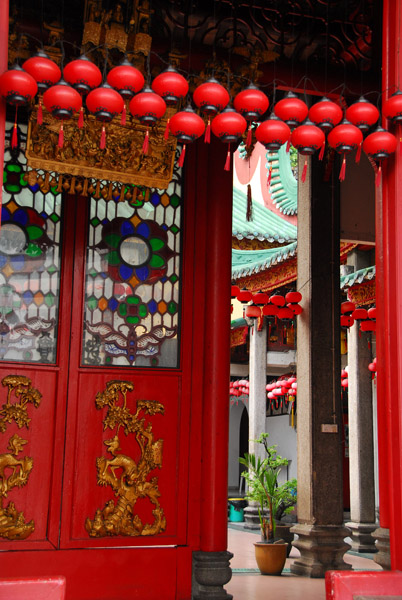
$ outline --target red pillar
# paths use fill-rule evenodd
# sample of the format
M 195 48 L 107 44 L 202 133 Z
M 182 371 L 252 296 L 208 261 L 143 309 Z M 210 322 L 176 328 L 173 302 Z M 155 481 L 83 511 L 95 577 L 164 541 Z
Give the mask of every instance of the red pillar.
M 0 74 L 7 70 L 8 62 L 8 40 L 9 18 L 9 0 L 2 0 L 0 3 Z M 4 159 L 5 125 L 6 113 L 6 104 L 4 100 L 0 100 L 0 155 L 2 162 Z M 0 207 L 1 209 L 2 195 L 2 185 L 0 185 Z
M 395 156 L 388 160 L 383 173 L 382 193 L 377 193 L 377 241 L 376 245 L 377 285 L 377 305 L 379 309 L 377 323 L 378 387 L 378 417 L 380 496 L 380 523 L 382 527 L 389 527 L 390 531 L 391 563 L 392 569 L 402 569 L 402 547 L 398 538 L 402 532 L 402 502 L 401 491 L 402 467 L 402 285 L 402 154 L 398 151 Z M 401 11 L 400 0 L 383 0 L 383 51 L 382 62 L 384 101 L 398 88 L 402 88 L 402 59 L 399 55 L 399 40 L 401 24 Z

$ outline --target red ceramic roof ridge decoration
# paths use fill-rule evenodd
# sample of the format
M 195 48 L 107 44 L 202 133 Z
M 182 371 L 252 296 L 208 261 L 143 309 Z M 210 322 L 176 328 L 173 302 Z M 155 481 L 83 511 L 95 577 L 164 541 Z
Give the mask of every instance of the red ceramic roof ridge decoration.
M 163 98 L 167 105 L 175 105 L 187 95 L 189 87 L 187 80 L 170 64 L 164 71 L 155 77 L 151 86 L 154 91 Z
M 39 92 L 43 92 L 51 86 L 57 83 L 61 77 L 61 71 L 58 65 L 52 60 L 49 57 L 46 53 L 41 50 L 23 63 L 23 69 L 33 77 L 37 84 Z
M 232 107 L 228 106 L 220 113 L 213 118 L 211 125 L 212 132 L 223 142 L 228 143 L 235 143 L 239 141 L 246 129 L 247 123 L 244 117 L 237 112 Z
M 0 76 L 0 94 L 6 102 L 15 106 L 26 106 L 35 96 L 38 90 L 38 87 L 35 79 L 18 65 L 14 65 Z
M 143 75 L 140 70 L 135 67 L 135 66 L 126 59 L 118 65 L 110 70 L 107 76 L 107 83 L 111 86 L 122 96 L 125 101 L 130 99 L 143 88 L 145 80 Z
M 268 109 L 269 105 L 269 100 L 265 93 L 260 90 L 255 84 L 251 83 L 249 86 L 237 94 L 233 103 L 236 110 L 248 121 L 254 121 L 260 119 Z
M 326 133 L 330 131 L 335 126 L 340 123 L 343 117 L 343 111 L 339 105 L 325 97 L 322 98 L 309 109 L 309 116 L 310 120 Z
M 297 95 L 290 91 L 289 91 L 284 98 L 275 104 L 274 109 L 275 114 L 292 128 L 296 127 L 302 123 L 306 118 L 308 114 L 308 108 L 304 101 L 301 100 Z
M 199 107 L 202 112 L 209 115 L 213 115 L 223 110 L 228 105 L 230 98 L 228 91 L 214 78 L 211 78 L 204 83 L 200 85 L 194 90 L 193 97 L 194 102 L 198 108 Z
M 78 58 L 68 63 L 63 70 L 63 78 L 82 95 L 86 95 L 93 89 L 100 85 L 102 81 L 102 74 L 96 64 L 89 60 L 87 56 L 84 54 Z
M 116 116 L 122 112 L 124 105 L 123 97 L 113 88 L 108 84 L 106 83 L 101 86 L 91 91 L 86 98 L 86 104 L 89 111 L 94 114 L 97 119 L 102 122 L 109 122 Z

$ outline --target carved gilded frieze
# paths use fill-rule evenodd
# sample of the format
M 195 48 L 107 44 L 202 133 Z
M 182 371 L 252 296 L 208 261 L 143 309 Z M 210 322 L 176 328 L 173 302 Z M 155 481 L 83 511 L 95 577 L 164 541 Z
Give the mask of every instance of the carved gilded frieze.
M 167 119 L 173 109 L 169 109 L 163 119 L 149 131 L 149 150 L 147 155 L 143 154 L 142 148 L 147 127 L 128 116 L 126 125 L 121 125 L 119 117 L 106 126 L 107 137 L 105 149 L 99 149 L 102 126 L 92 115 L 86 116 L 83 128 L 78 128 L 78 118 L 64 121 L 64 144 L 61 149 L 58 145 L 60 122 L 54 119 L 49 113 L 44 112 L 42 125 L 37 124 L 36 109 L 32 114 L 29 121 L 26 156 L 28 169 L 38 170 L 50 175 L 54 186 L 64 180 L 58 174 L 65 174 L 70 177 L 85 180 L 81 186 L 81 195 L 95 193 L 101 182 L 108 181 L 166 189 L 172 178 L 177 140 L 172 135 L 165 141 L 164 134 Z M 119 192 L 124 196 L 124 184 Z
M 254 293 L 259 291 L 266 292 L 272 291 L 282 286 L 287 285 L 297 279 L 297 263 L 296 259 L 292 259 L 285 263 L 271 267 L 266 270 L 256 274 L 236 280 L 236 284 L 242 289 L 244 288 Z
M 154 439 L 151 422 L 146 422 L 144 417 L 139 418 L 140 413 L 151 416 L 164 413 L 164 407 L 160 402 L 147 400 L 137 400 L 135 413 L 131 413 L 127 405 L 127 392 L 133 391 L 133 383 L 125 381 L 108 381 L 105 390 L 97 394 L 95 404 L 98 411 L 106 407 L 107 413 L 103 421 L 104 429 L 116 429 L 115 436 L 103 442 L 112 458 L 101 456 L 96 459 L 97 480 L 98 486 L 110 486 L 117 498 L 117 503 L 112 498 L 101 508 L 97 509 L 93 520 L 87 518 L 85 527 L 90 537 L 122 536 L 145 536 L 156 535 L 166 529 L 166 520 L 163 509 L 159 502 L 160 493 L 157 476 L 151 476 L 152 470 L 162 467 L 163 439 Z M 126 435 L 134 434 L 141 454 L 138 462 L 121 452 L 119 434 L 121 428 Z M 148 498 L 154 507 L 152 511 L 154 522 L 150 524 L 142 522 L 138 514 L 134 513 L 135 504 L 139 498 Z
M 11 500 L 5 507 L 4 500 L 12 490 L 26 485 L 33 467 L 33 458 L 27 455 L 19 456 L 28 441 L 15 434 L 9 438 L 7 452 L 0 454 L 0 537 L 11 540 L 26 539 L 35 529 L 34 520 L 26 523 L 24 513 L 17 510 L 15 503 Z M 2 385 L 8 388 L 6 403 L 2 405 L 0 412 L 0 433 L 5 433 L 8 425 L 14 422 L 20 430 L 25 426 L 28 430 L 31 419 L 28 414 L 28 405 L 32 404 L 37 408 L 41 401 L 42 396 L 40 392 L 31 386 L 31 380 L 24 376 L 10 375 L 2 378 Z
M 375 280 L 372 280 L 355 285 L 349 288 L 347 293 L 348 299 L 353 302 L 358 306 L 370 305 L 376 302 L 376 285 Z

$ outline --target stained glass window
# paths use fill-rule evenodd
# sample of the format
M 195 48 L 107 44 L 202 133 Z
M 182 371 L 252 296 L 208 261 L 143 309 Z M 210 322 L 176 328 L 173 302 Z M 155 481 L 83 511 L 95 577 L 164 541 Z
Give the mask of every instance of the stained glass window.
M 86 273 L 86 289 L 84 316 L 83 365 L 119 365 L 149 367 L 167 367 L 174 368 L 179 366 L 180 263 L 181 227 L 181 206 L 180 181 L 176 178 L 165 191 L 133 187 L 132 200 L 120 202 L 117 196 L 113 201 L 91 198 Z
M 38 185 L 30 186 L 24 177 L 25 155 L 17 149 L 12 150 L 8 147 L 5 153 L 5 159 L 3 179 L 3 201 L 1 217 L 0 244 L 0 360 L 15 360 L 27 362 L 37 362 L 52 363 L 56 362 L 56 347 L 60 278 L 60 239 L 61 217 L 61 194 L 57 194 L 56 188 L 49 186 L 49 193 L 41 193 Z M 22 129 L 18 135 L 23 146 L 26 136 Z M 10 139 L 11 127 L 6 136 Z

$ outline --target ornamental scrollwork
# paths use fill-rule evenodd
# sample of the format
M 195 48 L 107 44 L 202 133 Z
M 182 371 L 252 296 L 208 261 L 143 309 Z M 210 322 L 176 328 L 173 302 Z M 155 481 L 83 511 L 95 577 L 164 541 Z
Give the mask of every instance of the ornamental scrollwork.
M 153 470 L 162 467 L 163 439 L 155 440 L 151 423 L 146 423 L 145 418 L 140 418 L 140 413 L 151 416 L 164 413 L 164 407 L 160 402 L 148 400 L 137 400 L 135 413 L 131 412 L 127 405 L 127 393 L 133 391 L 134 386 L 131 382 L 114 380 L 107 382 L 105 391 L 98 392 L 95 402 L 97 410 L 107 408 L 107 413 L 103 421 L 104 430 L 117 428 L 116 435 L 103 442 L 112 458 L 101 456 L 96 459 L 97 483 L 101 486 L 110 486 L 118 499 L 116 503 L 113 499 L 107 501 L 103 508 L 97 509 L 93 520 L 87 518 L 85 527 L 90 537 L 123 536 L 145 536 L 156 535 L 166 529 L 166 519 L 159 501 L 158 477 L 150 475 Z M 134 434 L 141 453 L 140 459 L 136 462 L 133 458 L 122 453 L 118 434 L 121 427 L 126 435 Z M 148 498 L 154 507 L 152 511 L 154 523 L 143 523 L 138 514 L 134 513 L 135 504 L 139 498 Z

